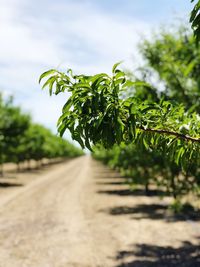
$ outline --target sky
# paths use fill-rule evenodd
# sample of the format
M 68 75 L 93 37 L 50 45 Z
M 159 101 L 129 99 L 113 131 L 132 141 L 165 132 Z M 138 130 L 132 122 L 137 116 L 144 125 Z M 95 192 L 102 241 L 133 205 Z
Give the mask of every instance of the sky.
M 31 114 L 35 122 L 41 123 L 51 129 L 56 133 L 56 123 L 61 111 L 61 109 L 68 97 L 67 93 L 56 96 L 50 97 L 46 91 L 42 91 L 38 81 L 40 74 L 51 68 L 56 68 L 64 70 L 72 68 L 75 73 L 94 74 L 100 72 L 110 72 L 113 64 L 119 61 L 123 61 L 122 67 L 132 69 L 142 62 L 138 52 L 137 46 L 142 37 L 149 37 L 152 31 L 158 30 L 161 25 L 168 26 L 177 18 L 182 18 L 187 20 L 192 6 L 189 0 L 68 0 L 0 0 L 0 90 L 5 96 L 14 95 L 15 103 L 21 106 L 23 110 Z

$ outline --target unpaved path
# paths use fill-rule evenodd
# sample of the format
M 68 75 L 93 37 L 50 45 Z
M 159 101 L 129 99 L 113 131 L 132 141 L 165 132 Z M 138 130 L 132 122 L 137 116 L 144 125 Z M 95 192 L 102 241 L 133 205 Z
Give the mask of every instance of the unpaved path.
M 7 191 L 0 200 L 0 267 L 115 267 L 164 267 L 182 266 L 191 267 L 200 266 L 199 249 L 200 226 L 198 221 L 194 221 L 182 219 L 176 220 L 169 216 L 164 202 L 155 196 L 146 197 L 140 192 L 135 192 L 133 196 L 128 192 L 128 187 L 123 184 L 124 180 L 99 163 L 95 162 L 88 155 L 59 165 L 48 171 L 39 175 L 39 178 L 23 187 L 18 187 Z

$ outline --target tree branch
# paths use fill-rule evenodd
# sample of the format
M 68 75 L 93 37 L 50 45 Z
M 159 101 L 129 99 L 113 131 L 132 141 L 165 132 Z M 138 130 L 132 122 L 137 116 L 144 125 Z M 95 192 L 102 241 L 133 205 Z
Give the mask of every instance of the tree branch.
M 146 128 L 142 126 L 140 126 L 139 129 L 143 131 L 156 133 L 168 135 L 175 136 L 180 139 L 183 139 L 187 141 L 198 142 L 200 143 L 200 138 L 192 137 L 188 135 L 183 134 L 176 132 L 173 131 L 160 129 Z

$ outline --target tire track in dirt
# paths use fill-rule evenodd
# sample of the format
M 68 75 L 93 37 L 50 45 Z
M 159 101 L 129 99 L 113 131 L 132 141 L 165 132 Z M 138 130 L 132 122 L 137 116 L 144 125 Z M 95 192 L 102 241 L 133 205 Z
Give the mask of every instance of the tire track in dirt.
M 87 181 L 86 179 L 89 166 L 87 156 L 74 160 L 64 165 L 51 173 L 46 174 L 40 179 L 17 191 L 10 196 L 1 203 L 0 232 L 0 266 L 39 266 L 43 267 L 46 266 L 73 266 L 73 260 L 79 258 L 82 262 L 82 266 L 87 265 L 95 266 L 92 261 L 93 257 L 92 248 L 90 245 L 90 233 L 85 222 L 79 196 Z
M 124 179 L 117 174 L 101 164 L 93 160 L 87 155 L 56 166 L 51 170 L 47 171 L 34 181 L 24 187 L 17 188 L 0 199 L 0 267 L 126 267 L 148 267 L 157 260 L 157 254 L 150 260 L 145 256 L 146 250 L 150 250 L 157 246 L 165 255 L 171 246 L 170 255 L 166 256 L 167 265 L 161 266 L 175 266 L 170 264 L 171 255 L 175 248 L 179 248 L 185 241 L 191 242 L 190 248 L 195 248 L 199 244 L 196 240 L 196 236 L 200 235 L 199 222 L 188 223 L 187 221 L 167 221 L 165 210 L 165 203 L 156 196 L 147 197 L 142 194 L 130 193 L 128 186 L 124 183 Z M 137 250 L 138 247 L 144 247 L 144 243 L 148 247 L 140 256 Z M 183 265 L 179 264 L 176 266 L 197 266 L 195 265 Z

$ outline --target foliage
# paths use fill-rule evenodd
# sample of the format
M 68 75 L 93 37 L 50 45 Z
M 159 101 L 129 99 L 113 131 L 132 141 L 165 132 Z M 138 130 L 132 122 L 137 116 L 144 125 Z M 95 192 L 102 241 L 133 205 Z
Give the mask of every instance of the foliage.
M 153 42 L 145 41 L 140 49 L 149 66 L 140 70 L 140 80 L 133 75 L 134 79 L 130 79 L 125 73 L 118 68 L 118 63 L 113 66 L 112 75 L 102 73 L 91 76 L 85 75 L 74 75 L 71 69 L 66 73 L 52 69 L 42 74 L 39 81 L 46 79 L 42 88 L 49 87 L 49 92 L 57 94 L 68 91 L 72 94 L 62 109 L 62 114 L 58 121 L 58 131 L 62 137 L 66 129 L 70 130 L 73 139 L 77 140 L 82 147 L 86 147 L 91 150 L 95 146 L 94 153 L 95 157 L 102 160 L 111 166 L 120 170 L 126 175 L 132 177 L 134 183 L 141 183 L 145 185 L 147 192 L 149 183 L 153 182 L 162 187 L 175 198 L 199 187 L 199 145 L 200 141 L 199 130 L 200 125 L 199 108 L 199 89 L 200 85 L 199 74 L 200 64 L 199 66 L 200 52 L 192 35 L 187 29 L 183 28 L 174 33 L 162 32 Z M 197 43 L 199 41 L 200 31 L 200 24 L 199 15 L 200 1 L 198 1 L 193 10 L 190 19 Z M 147 76 L 152 76 L 156 72 L 165 90 L 160 92 L 150 83 Z
M 200 0 L 191 0 L 191 2 L 195 2 L 196 3 L 192 11 L 190 16 L 190 20 L 194 33 L 194 34 L 196 38 L 197 43 L 199 42 L 200 38 L 200 11 L 199 13 L 200 9 Z
M 23 113 L 20 108 L 13 104 L 12 98 L 5 100 L 0 96 L 0 164 L 3 164 L 5 162 L 13 162 L 18 163 L 22 161 L 32 159 L 39 160 L 43 158 L 70 157 L 78 156 L 82 154 L 81 150 L 75 147 L 67 141 L 51 133 L 52 132 L 43 126 L 36 124 L 32 123 L 31 118 L 29 115 Z
M 191 165 L 187 171 L 182 171 L 182 169 L 165 154 L 164 154 L 159 150 L 152 150 L 148 149 L 141 143 L 127 145 L 123 144 L 119 145 L 121 146 L 115 145 L 112 149 L 108 150 L 100 146 L 94 148 L 93 154 L 94 158 L 100 160 L 104 163 L 109 165 L 110 167 L 118 170 L 124 176 L 128 178 L 128 182 L 132 187 L 136 185 L 143 185 L 145 191 L 147 195 L 150 193 L 151 185 L 155 188 L 159 189 L 158 192 L 161 192 L 162 196 L 167 194 L 172 195 L 175 199 L 191 191 L 196 192 L 196 188 L 198 188 L 200 182 L 199 177 L 199 170 L 195 166 L 197 165 Z
M 198 112 L 200 111 L 200 105 L 199 101 L 200 97 L 200 79 L 199 75 L 200 65 L 200 48 L 196 46 L 195 40 L 189 29 L 181 25 L 179 28 L 171 31 L 163 30 L 163 29 L 158 33 L 153 35 L 150 40 L 143 41 L 140 46 L 140 51 L 146 63 L 146 67 L 140 68 L 140 74 L 148 80 L 152 77 L 158 76 L 159 83 L 162 83 L 162 90 L 164 91 L 165 99 L 171 100 L 176 99 L 176 101 L 183 104 L 188 109 L 192 108 L 194 110 Z
M 178 141 L 180 145 L 174 144 L 175 139 L 166 145 L 165 140 L 160 136 L 158 140 L 158 147 L 148 144 L 152 142 L 148 139 L 149 133 L 144 139 L 138 138 L 136 143 L 127 145 L 123 144 L 114 147 L 108 151 L 101 147 L 94 150 L 94 157 L 101 160 L 112 167 L 121 171 L 122 175 L 129 177 L 129 183 L 131 177 L 131 184 L 144 184 L 147 193 L 149 184 L 157 185 L 163 191 L 172 195 L 179 200 L 180 196 L 191 191 L 198 193 L 198 190 L 200 181 L 198 147 L 194 154 L 196 156 L 195 160 L 189 156 L 188 152 L 182 156 L 183 147 L 190 150 L 187 143 Z M 159 99 L 168 99 L 167 103 L 171 103 L 174 112 L 175 105 L 173 99 L 180 103 L 184 103 L 189 112 L 182 111 L 182 115 L 186 120 L 187 114 L 192 114 L 194 110 L 199 111 L 199 106 L 195 105 L 191 108 L 192 104 L 198 103 L 199 92 L 198 62 L 195 57 L 199 54 L 199 48 L 196 46 L 195 41 L 188 30 L 182 27 L 176 31 L 177 34 L 164 31 L 149 41 L 145 40 L 141 45 L 140 49 L 147 63 L 146 67 L 140 68 L 140 77 L 143 77 L 146 82 L 150 80 L 148 75 L 154 76 L 158 73 L 159 81 L 163 82 L 162 94 L 152 86 L 153 90 L 146 91 L 146 90 L 139 88 L 128 89 L 127 96 L 139 96 L 144 102 L 147 98 L 153 105 L 161 103 Z M 192 125 L 190 119 L 183 127 L 178 129 L 187 134 Z M 190 67 L 190 71 L 186 76 L 185 74 L 189 61 L 193 68 Z M 165 120 L 173 117 L 167 110 Z M 176 104 L 180 115 L 183 104 L 180 105 Z M 175 118 L 171 121 L 172 125 L 176 126 L 177 122 Z M 136 81 L 139 79 L 135 76 L 129 75 Z M 180 79 L 184 86 L 180 89 Z M 184 37 L 190 41 L 184 43 Z M 175 150 L 169 147 L 175 145 Z M 177 132 L 178 128 L 173 130 Z M 194 120 L 198 120 L 198 116 Z M 155 110 L 156 114 L 159 111 Z
M 164 31 L 150 41 L 145 40 L 140 49 L 148 64 L 140 70 L 140 79 L 133 75 L 127 75 L 119 69 L 118 64 L 114 65 L 111 76 L 104 73 L 92 76 L 74 75 L 71 70 L 66 74 L 56 70 L 51 70 L 42 75 L 41 79 L 46 78 L 43 88 L 49 85 L 50 93 L 56 94 L 67 91 L 71 91 L 71 96 L 63 107 L 62 114 L 58 122 L 58 129 L 61 136 L 67 128 L 72 132 L 72 137 L 82 145 L 90 148 L 94 145 L 94 156 L 114 168 L 120 170 L 123 175 L 131 178 L 131 184 L 143 184 L 147 194 L 149 190 L 149 184 L 155 184 L 166 193 L 171 194 L 176 198 L 191 191 L 195 191 L 199 186 L 199 131 L 200 123 L 198 97 L 199 99 L 199 77 L 198 73 L 200 52 L 193 37 L 187 29 L 182 27 L 175 32 L 171 33 Z M 147 74 L 152 75 L 158 74 L 159 81 L 164 84 L 161 94 L 149 81 Z
M 6 101 L 3 100 L 1 96 L 0 97 L 0 149 L 1 147 L 0 159 L 1 163 L 2 163 L 8 160 L 8 157 L 10 157 L 12 162 L 13 160 L 14 162 L 17 151 L 15 149 L 19 142 L 19 137 L 25 133 L 28 128 L 30 124 L 30 117 L 27 115 L 22 113 L 19 107 L 17 107 L 13 106 L 12 102 L 12 98 L 11 98 Z
M 91 76 L 80 75 L 76 76 L 70 71 L 68 75 L 53 69 L 41 75 L 41 79 L 48 77 L 43 87 L 49 86 L 50 93 L 54 92 L 56 94 L 67 91 L 72 93 L 62 110 L 62 114 L 58 121 L 58 130 L 61 135 L 69 128 L 73 139 L 78 141 L 83 148 L 85 146 L 91 150 L 91 144 L 94 145 L 100 144 L 107 148 L 111 148 L 115 144 L 120 144 L 121 142 L 130 143 L 142 140 L 145 146 L 155 150 L 162 145 L 162 150 L 164 151 L 179 164 L 181 164 L 183 168 L 187 168 L 188 160 L 195 162 L 197 160 L 199 151 L 199 132 L 200 122 L 199 115 L 194 112 L 186 111 L 183 105 L 162 100 L 158 103 L 154 103 L 147 101 L 143 101 L 133 96 L 125 99 L 123 93 L 129 87 L 151 87 L 150 85 L 142 81 L 133 82 L 127 79 L 125 73 L 117 68 L 118 64 L 113 67 L 112 77 L 104 73 Z

